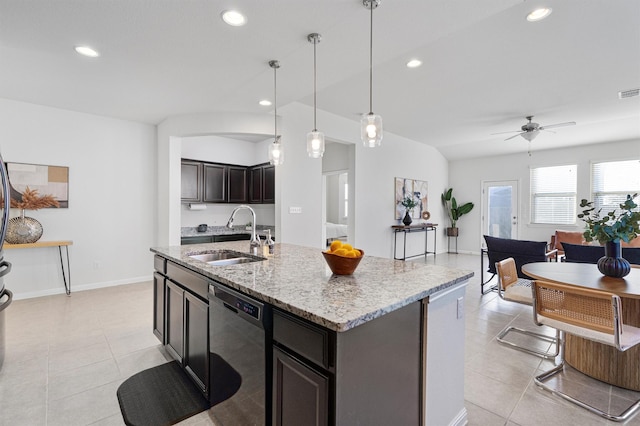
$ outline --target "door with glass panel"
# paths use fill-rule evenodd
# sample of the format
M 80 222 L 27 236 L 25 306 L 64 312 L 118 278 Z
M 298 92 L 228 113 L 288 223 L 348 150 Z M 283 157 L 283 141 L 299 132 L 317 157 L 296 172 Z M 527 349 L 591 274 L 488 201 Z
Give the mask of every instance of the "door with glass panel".
M 483 183 L 482 210 L 482 223 L 481 234 L 482 247 L 485 247 L 483 235 L 487 235 L 500 238 L 514 239 L 518 238 L 518 181 L 488 181 Z

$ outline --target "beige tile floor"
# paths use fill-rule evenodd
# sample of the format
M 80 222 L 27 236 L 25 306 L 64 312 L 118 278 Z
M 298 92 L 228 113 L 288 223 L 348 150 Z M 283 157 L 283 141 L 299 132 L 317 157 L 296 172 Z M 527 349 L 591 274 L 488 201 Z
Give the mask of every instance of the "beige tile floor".
M 115 392 L 118 386 L 135 372 L 169 361 L 152 332 L 152 288 L 150 282 L 73 293 L 70 297 L 62 295 L 15 301 L 6 311 L 6 353 L 4 365 L 0 373 L 0 426 L 18 426 L 123 425 Z M 495 335 L 509 323 L 532 327 L 530 308 L 499 300 L 494 293 L 480 297 L 479 288 L 479 256 L 438 254 L 436 263 L 474 271 L 476 275 L 470 282 L 466 295 L 466 325 L 465 397 L 469 424 L 481 426 L 506 425 L 607 425 L 615 424 L 557 398 L 536 387 L 532 381 L 533 375 L 552 366 L 550 362 L 496 344 Z M 604 404 L 623 400 L 629 393 L 605 385 L 589 382 L 586 386 L 580 375 L 574 372 L 562 377 L 562 386 L 582 387 L 582 392 Z M 208 413 L 204 412 L 181 422 L 185 425 L 212 425 Z M 640 415 L 626 423 L 640 426 Z M 10 275 L 6 287 L 11 288 Z M 435 262 L 430 256 L 426 262 Z

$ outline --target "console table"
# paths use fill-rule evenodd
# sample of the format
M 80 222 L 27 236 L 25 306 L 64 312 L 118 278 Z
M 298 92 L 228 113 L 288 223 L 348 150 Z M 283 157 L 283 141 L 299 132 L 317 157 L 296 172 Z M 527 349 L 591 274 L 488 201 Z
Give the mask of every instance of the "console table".
M 39 241 L 34 243 L 20 244 L 13 244 L 5 243 L 3 248 L 8 249 L 34 248 L 47 247 L 53 247 L 57 246 L 58 248 L 62 273 L 66 294 L 70 296 L 71 290 L 70 263 L 69 258 L 68 246 L 74 243 L 71 241 Z M 63 260 L 62 247 L 65 247 L 66 261 L 66 268 Z
M 427 223 L 423 223 L 419 224 L 413 224 L 408 226 L 402 225 L 395 225 L 391 226 L 394 233 L 394 260 L 404 260 L 415 257 L 424 256 L 426 260 L 427 254 L 432 253 L 436 257 L 436 243 L 437 239 L 436 234 L 437 224 Z M 407 256 L 406 253 L 406 241 L 407 235 L 413 232 L 425 232 L 425 241 L 424 252 L 415 255 Z M 397 257 L 397 237 L 399 233 L 403 233 L 403 257 Z M 433 231 L 433 237 L 434 247 L 433 251 L 428 251 L 428 239 L 429 231 Z

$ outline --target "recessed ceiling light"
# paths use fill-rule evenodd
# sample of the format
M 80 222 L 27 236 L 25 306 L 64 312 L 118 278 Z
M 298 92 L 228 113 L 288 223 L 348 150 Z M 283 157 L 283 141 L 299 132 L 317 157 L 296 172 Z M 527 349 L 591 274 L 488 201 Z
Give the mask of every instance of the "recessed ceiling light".
M 421 61 L 417 59 L 413 59 L 408 62 L 407 62 L 406 66 L 409 68 L 416 68 L 422 65 L 422 61 Z
M 272 105 L 272 102 L 268 100 L 264 99 L 266 100 L 260 100 L 259 103 L 261 106 L 268 106 Z
M 527 21 L 532 22 L 539 21 L 546 18 L 547 17 L 551 14 L 552 10 L 551 8 L 540 8 L 530 12 L 527 16 Z
M 227 10 L 222 13 L 222 17 L 223 21 L 232 26 L 242 26 L 246 24 L 246 17 L 241 13 L 235 10 Z
M 75 51 L 80 54 L 85 56 L 94 58 L 100 56 L 100 54 L 95 50 L 87 46 L 75 46 Z

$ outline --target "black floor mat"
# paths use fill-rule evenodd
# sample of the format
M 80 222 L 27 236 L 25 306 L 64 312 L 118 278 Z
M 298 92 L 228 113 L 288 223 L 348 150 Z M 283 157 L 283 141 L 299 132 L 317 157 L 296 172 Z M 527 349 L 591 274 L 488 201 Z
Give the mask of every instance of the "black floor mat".
M 122 383 L 117 391 L 117 395 L 124 421 L 127 425 L 144 426 L 172 425 L 209 408 L 210 404 L 176 361 L 172 361 L 143 371 L 134 375 Z

